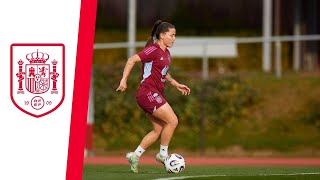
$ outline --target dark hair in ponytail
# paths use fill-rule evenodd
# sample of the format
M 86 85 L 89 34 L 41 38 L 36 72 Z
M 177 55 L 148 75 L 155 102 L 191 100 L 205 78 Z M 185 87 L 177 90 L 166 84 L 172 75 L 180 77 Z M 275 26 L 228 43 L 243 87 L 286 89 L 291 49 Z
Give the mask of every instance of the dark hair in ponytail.
M 148 40 L 145 46 L 146 47 L 154 43 L 154 40 L 159 40 L 161 32 L 162 33 L 164 33 L 169 31 L 169 28 L 176 28 L 173 25 L 167 22 L 164 22 L 160 20 L 157 20 L 154 24 L 152 30 L 151 35 Z

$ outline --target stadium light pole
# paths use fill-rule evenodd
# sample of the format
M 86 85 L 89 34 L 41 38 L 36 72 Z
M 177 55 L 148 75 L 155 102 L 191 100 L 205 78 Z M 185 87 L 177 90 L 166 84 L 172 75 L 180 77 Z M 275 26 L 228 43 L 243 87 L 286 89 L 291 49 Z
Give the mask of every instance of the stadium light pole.
M 281 34 L 281 0 L 275 0 L 275 4 L 274 26 L 274 32 L 275 36 L 280 36 Z M 279 38 L 277 38 L 277 39 L 275 42 L 275 69 L 276 75 L 279 79 L 281 76 L 281 43 L 279 40 Z
M 136 34 L 136 0 L 128 0 L 128 40 L 129 46 L 127 52 L 127 56 L 128 58 L 135 54 L 135 48 Z
M 263 0 L 263 68 L 262 66 L 264 72 L 270 72 L 271 70 L 271 40 L 270 40 L 272 33 L 272 0 Z
M 297 37 L 301 35 L 301 29 L 300 31 L 301 21 L 301 1 L 299 0 L 295 0 L 294 3 L 294 36 Z M 301 45 L 299 40 L 295 40 L 294 42 L 293 53 L 293 68 L 296 72 L 300 71 L 301 67 Z

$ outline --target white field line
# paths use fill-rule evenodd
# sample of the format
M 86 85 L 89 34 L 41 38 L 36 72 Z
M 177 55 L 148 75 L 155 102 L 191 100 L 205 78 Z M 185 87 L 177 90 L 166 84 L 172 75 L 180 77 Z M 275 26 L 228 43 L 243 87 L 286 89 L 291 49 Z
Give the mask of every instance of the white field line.
M 320 172 L 311 172 L 309 173 L 296 173 L 280 174 L 274 173 L 276 174 L 261 174 L 245 175 L 246 174 L 238 175 L 230 175 L 222 174 L 212 175 L 208 175 L 190 176 L 182 176 L 178 177 L 162 178 L 152 179 L 155 180 L 178 180 L 182 179 L 197 178 L 215 177 L 219 177 L 232 176 L 234 177 L 239 176 L 288 176 L 305 175 L 320 175 Z

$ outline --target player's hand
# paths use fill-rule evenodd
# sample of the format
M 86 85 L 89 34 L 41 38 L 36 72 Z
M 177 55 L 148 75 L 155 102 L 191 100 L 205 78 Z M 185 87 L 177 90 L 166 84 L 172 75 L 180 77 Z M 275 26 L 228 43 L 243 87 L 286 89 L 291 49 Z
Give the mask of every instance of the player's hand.
M 183 84 L 179 84 L 178 86 L 177 84 L 177 88 L 182 94 L 183 95 L 189 95 L 191 91 L 189 87 Z
M 118 88 L 115 90 L 118 91 L 124 92 L 126 90 L 127 86 L 126 80 L 122 78 L 120 82 L 120 84 Z

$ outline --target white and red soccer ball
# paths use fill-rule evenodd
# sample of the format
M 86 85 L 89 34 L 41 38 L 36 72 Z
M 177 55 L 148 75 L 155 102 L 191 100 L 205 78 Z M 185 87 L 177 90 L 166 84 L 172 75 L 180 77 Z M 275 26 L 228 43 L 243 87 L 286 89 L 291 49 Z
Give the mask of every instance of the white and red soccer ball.
M 164 164 L 165 168 L 168 173 L 178 173 L 182 172 L 185 168 L 185 162 L 184 158 L 180 154 L 175 153 L 168 155 L 169 156 L 165 159 Z

